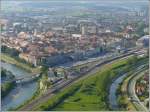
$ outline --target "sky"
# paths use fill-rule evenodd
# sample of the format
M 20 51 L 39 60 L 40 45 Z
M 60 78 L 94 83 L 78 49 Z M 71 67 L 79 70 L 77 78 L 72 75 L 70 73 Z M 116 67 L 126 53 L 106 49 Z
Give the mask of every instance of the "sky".
M 43 3 L 46 2 L 60 2 L 67 3 L 74 2 L 83 3 L 81 4 L 93 2 L 96 1 L 94 2 L 105 3 L 103 4 L 108 3 L 125 3 L 132 2 L 130 3 L 138 2 L 142 2 L 146 3 L 144 2 L 148 3 L 148 0 L 0 0 L 1 2 L 1 9 L 6 9 L 12 7 L 16 8 L 14 7 L 20 7 L 21 9 L 21 5 L 20 4 L 28 3 L 43 2 Z

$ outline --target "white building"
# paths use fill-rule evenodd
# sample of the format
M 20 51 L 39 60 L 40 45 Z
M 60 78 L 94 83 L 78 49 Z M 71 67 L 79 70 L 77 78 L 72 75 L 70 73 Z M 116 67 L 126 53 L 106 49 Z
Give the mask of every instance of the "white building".
M 148 47 L 149 45 L 150 39 L 150 35 L 146 35 L 137 40 L 136 44 L 137 46 L 141 46 Z

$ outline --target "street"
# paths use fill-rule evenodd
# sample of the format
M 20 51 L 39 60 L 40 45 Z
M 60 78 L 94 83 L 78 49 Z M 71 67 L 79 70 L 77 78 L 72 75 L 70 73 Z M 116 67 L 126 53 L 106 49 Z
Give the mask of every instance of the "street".
M 148 111 L 148 110 L 141 101 L 140 101 L 135 92 L 135 86 L 137 79 L 138 79 L 145 74 L 144 73 L 144 72 L 140 73 L 139 73 L 133 76 L 130 80 L 128 86 L 128 90 L 129 98 L 131 101 L 132 102 L 133 102 L 136 107 L 141 111 L 149 112 Z

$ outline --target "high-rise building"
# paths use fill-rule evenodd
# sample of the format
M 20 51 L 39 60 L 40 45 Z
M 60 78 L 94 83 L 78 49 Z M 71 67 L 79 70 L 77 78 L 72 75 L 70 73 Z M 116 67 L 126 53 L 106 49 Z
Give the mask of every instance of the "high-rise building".
M 79 24 L 79 28 L 82 35 L 95 34 L 97 33 L 97 26 L 94 22 L 88 21 L 80 21 Z

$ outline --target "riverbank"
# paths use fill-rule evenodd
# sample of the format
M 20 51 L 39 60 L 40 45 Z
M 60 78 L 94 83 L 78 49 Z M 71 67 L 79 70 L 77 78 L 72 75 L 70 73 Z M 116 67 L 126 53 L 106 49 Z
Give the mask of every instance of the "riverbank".
M 34 96 L 35 98 L 35 94 L 38 89 L 37 84 L 37 82 L 35 81 L 33 82 L 32 82 L 24 84 L 16 84 L 15 88 L 12 89 L 7 96 L 2 99 L 1 109 L 4 111 L 8 111 L 9 109 L 12 110 L 10 109 L 15 108 L 22 104 L 33 97 Z M 21 67 L 18 67 L 12 64 L 8 63 L 1 62 L 1 67 L 7 70 L 7 71 L 11 71 L 11 72 L 16 78 L 22 76 L 28 76 L 32 74 L 30 73 L 25 70 L 21 69 Z
M 32 67 L 24 63 L 22 63 L 15 59 L 6 54 L 2 53 L 1 54 L 1 61 L 5 61 L 4 62 L 12 64 L 17 66 L 18 67 L 19 67 L 29 72 L 34 73 L 40 73 L 40 67 L 39 66 L 37 67 Z
M 16 84 L 15 82 L 7 82 L 3 84 L 1 84 L 1 97 L 3 98 L 7 96 L 9 94 L 11 90 L 15 88 Z
M 136 103 L 131 102 L 129 99 L 129 94 L 127 88 L 128 90 L 129 83 L 133 77 L 137 75 L 138 74 L 143 73 L 141 72 L 145 71 L 146 68 L 141 69 L 138 73 L 135 74 L 135 72 L 131 71 L 124 79 L 123 81 L 118 88 L 118 104 L 120 104 L 120 109 L 125 111 L 132 110 L 134 111 L 141 110 L 137 105 L 134 104 Z
M 52 110 L 71 110 L 69 111 L 74 110 L 74 111 L 81 110 L 109 110 L 108 103 L 108 98 L 107 100 L 108 92 L 108 87 L 110 84 L 112 80 L 117 74 L 116 75 L 116 70 L 121 68 L 122 67 L 127 64 L 128 60 L 129 59 L 121 59 L 123 60 L 118 60 L 110 64 L 109 64 L 102 66 L 98 72 L 92 75 L 85 79 L 81 79 L 81 80 L 66 88 L 60 92 L 53 96 L 47 101 L 46 102 L 35 107 L 33 110 L 43 111 Z M 86 101 L 86 106 L 85 104 Z
M 38 82 L 38 86 L 35 93 L 33 94 L 31 98 L 24 102 L 20 105 L 15 108 L 12 108 L 8 110 L 10 111 L 17 111 L 18 110 L 30 102 L 38 97 L 40 97 L 41 94 L 39 93 L 41 93 L 39 84 L 39 80 Z
M 37 83 L 37 88 L 35 92 L 32 96 L 32 97 L 27 100 L 17 107 L 16 108 L 12 108 L 8 111 L 16 111 L 22 108 L 26 105 L 31 102 L 35 99 L 41 96 L 43 93 L 44 91 L 39 87 L 41 86 L 40 83 L 42 75 L 39 76 L 41 77 L 39 77 L 36 79 L 35 79 Z
M 122 83 L 124 80 L 135 72 L 136 72 L 138 67 L 147 63 L 148 58 L 146 57 L 142 58 L 138 58 L 137 61 L 135 59 L 135 65 L 133 62 L 129 61 L 129 65 L 127 71 L 126 69 L 124 74 L 122 71 L 122 75 L 119 75 L 119 77 L 116 77 L 111 86 L 110 90 L 111 90 L 109 98 L 110 98 L 110 108 L 112 108 L 114 110 L 126 110 L 127 108 L 127 104 L 129 108 L 127 109 L 132 110 L 137 110 L 128 102 L 128 98 L 125 98 L 124 95 L 126 94 L 123 94 L 121 89 L 123 88 L 125 93 L 126 92 L 127 92 L 126 88 L 125 90 L 126 86 L 121 87 L 122 85 Z
M 11 80 L 15 78 L 15 77 L 11 72 L 6 70 L 7 69 L 1 68 L 1 81 L 2 79 L 1 86 L 1 98 L 3 98 L 9 94 L 12 89 L 16 86 L 16 83 L 15 82 L 7 81 L 5 80 Z
M 131 76 L 129 75 L 133 74 L 133 72 L 129 72 L 127 76 L 125 77 L 120 85 L 117 90 L 117 98 L 118 96 L 117 100 L 119 105 L 119 109 L 122 110 L 126 111 L 129 110 L 136 111 L 136 109 L 133 104 L 129 101 L 128 96 L 127 90 L 128 82 Z
M 55 110 L 57 111 L 61 110 L 66 111 L 76 111 L 83 110 L 81 111 L 92 110 L 111 110 L 109 107 L 108 97 L 108 93 L 109 87 L 112 82 L 112 78 L 113 80 L 122 70 L 125 66 L 129 66 L 128 67 L 124 69 L 128 69 L 129 70 L 133 68 L 130 66 L 134 66 L 137 64 L 138 60 L 139 59 L 134 56 L 133 57 L 122 59 L 117 60 L 109 64 L 107 64 L 99 68 L 99 71 L 88 77 L 84 79 L 81 79 L 77 81 L 71 85 L 67 87 L 60 92 L 58 92 L 54 95 L 53 95 L 48 99 L 44 103 L 36 105 L 36 107 L 33 107 L 32 110 L 45 111 Z M 86 101 L 86 105 L 85 103 Z

